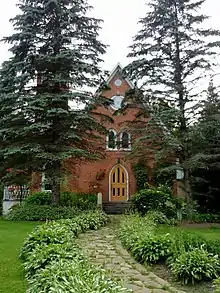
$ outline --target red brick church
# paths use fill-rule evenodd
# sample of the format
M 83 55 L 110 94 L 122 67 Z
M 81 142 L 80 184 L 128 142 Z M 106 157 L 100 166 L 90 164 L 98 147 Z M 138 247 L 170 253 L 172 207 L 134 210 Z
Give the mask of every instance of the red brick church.
M 107 136 L 100 142 L 104 148 L 104 154 L 103 159 L 95 161 L 84 161 L 79 163 L 75 168 L 71 178 L 69 177 L 67 185 L 69 190 L 77 191 L 102 193 L 104 202 L 127 202 L 136 191 L 136 183 L 134 174 L 132 168 L 132 163 L 128 156 L 131 151 L 134 138 L 129 130 L 129 123 L 135 120 L 138 113 L 143 110 L 133 105 L 128 105 L 123 113 L 114 115 L 115 111 L 120 109 L 126 93 L 127 92 L 135 87 L 129 79 L 122 78 L 122 67 L 119 63 L 112 72 L 107 80 L 108 90 L 106 90 L 101 94 L 107 99 L 111 99 L 112 103 L 107 107 L 102 106 L 96 109 L 97 112 L 110 116 L 113 120 L 111 123 L 106 121 L 105 126 L 108 131 Z M 148 163 L 148 168 L 152 168 L 154 161 L 149 158 Z
M 102 92 L 102 95 L 107 99 L 111 99 L 112 101 L 108 107 L 104 106 L 101 106 L 96 109 L 97 112 L 111 117 L 112 122 L 106 121 L 105 126 L 108 131 L 108 135 L 104 136 L 102 141 L 98 142 L 102 146 L 104 154 L 102 160 L 90 161 L 81 161 L 76 164 L 75 160 L 71 165 L 71 159 L 67 162 L 69 173 L 64 180 L 64 183 L 62 189 L 68 191 L 73 191 L 89 193 L 102 193 L 103 198 L 103 202 L 119 203 L 123 202 L 127 202 L 136 191 L 136 182 L 133 170 L 132 169 L 132 162 L 129 157 L 135 137 L 131 134 L 128 124 L 135 120 L 136 120 L 137 115 L 142 109 L 133 104 L 127 106 L 123 113 L 114 115 L 115 112 L 120 109 L 126 93 L 135 87 L 129 79 L 122 77 L 122 67 L 119 63 L 111 73 L 107 81 L 108 89 Z M 39 189 L 39 185 L 44 189 L 44 184 L 39 184 L 45 180 L 38 178 L 37 183 L 34 179 L 33 185 L 34 189 Z M 148 158 L 147 168 L 152 170 L 154 163 L 153 157 Z

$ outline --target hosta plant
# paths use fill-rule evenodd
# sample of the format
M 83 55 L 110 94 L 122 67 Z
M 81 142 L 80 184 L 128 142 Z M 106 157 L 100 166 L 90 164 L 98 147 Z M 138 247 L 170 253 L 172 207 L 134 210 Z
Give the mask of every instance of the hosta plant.
M 90 292 L 97 293 L 127 293 L 131 291 L 122 287 L 115 282 L 109 279 L 105 271 L 92 265 L 87 261 L 84 260 L 74 261 L 61 260 L 52 263 L 44 269 L 38 271 L 36 275 L 29 282 L 30 285 L 27 293 L 34 293 L 38 292 L 45 293 L 55 293 L 60 292 L 64 293 L 75 292 L 86 293 Z
M 169 259 L 169 266 L 173 275 L 179 280 L 185 284 L 190 283 L 194 284 L 195 282 L 211 280 L 218 277 L 220 272 L 220 261 L 217 255 L 213 255 L 208 252 L 202 247 L 200 248 L 193 248 L 188 251 L 184 251 L 180 254 L 173 257 Z
M 60 259 L 65 260 L 77 261 L 81 259 L 84 257 L 81 250 L 80 249 L 74 242 L 68 242 L 70 243 L 56 244 L 52 244 L 46 245 L 45 243 L 37 246 L 32 252 L 24 264 L 24 269 L 26 273 L 26 276 L 28 279 L 32 277 L 39 269 L 43 269 L 47 266 L 50 265 L 51 262 L 55 261 L 59 261 Z

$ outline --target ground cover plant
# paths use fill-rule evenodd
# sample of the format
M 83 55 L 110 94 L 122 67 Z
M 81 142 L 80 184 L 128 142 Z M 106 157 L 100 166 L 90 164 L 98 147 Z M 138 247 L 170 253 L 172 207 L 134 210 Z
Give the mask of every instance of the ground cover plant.
M 3 293 L 15 292 L 18 293 L 25 293 L 27 285 L 24 278 L 24 274 L 21 269 L 21 263 L 18 259 L 19 250 L 25 237 L 31 232 L 35 226 L 40 224 L 39 223 L 33 222 L 18 222 L 6 221 L 0 218 L 0 292 Z
M 157 220 L 158 216 L 158 212 L 151 212 L 144 217 L 136 214 L 124 216 L 119 229 L 119 236 L 123 244 L 130 252 L 136 260 L 148 266 L 150 265 L 154 267 L 163 266 L 167 271 L 169 268 L 169 275 L 172 275 L 172 279 L 180 282 L 184 284 L 196 284 L 202 281 L 211 281 L 215 279 L 220 275 L 220 229 L 216 228 L 210 229 L 201 229 L 199 230 L 181 227 L 158 224 Z M 212 292 L 211 289 L 210 283 L 207 284 L 206 291 L 202 291 L 201 287 L 199 287 L 202 292 Z M 193 290 L 188 292 L 201 292 Z
M 75 292 L 84 293 L 91 292 L 98 293 L 103 292 L 116 293 L 123 292 L 125 293 L 130 291 L 122 287 L 115 282 L 111 280 L 105 271 L 92 265 L 88 260 L 81 247 L 76 244 L 76 239 L 77 235 L 90 229 L 98 229 L 107 223 L 107 216 L 99 211 L 95 212 L 89 212 L 79 215 L 72 219 L 64 219 L 56 221 L 48 222 L 36 228 L 27 238 L 23 244 L 20 254 L 20 258 L 24 261 L 24 268 L 29 286 L 27 293 L 33 293 L 40 292 L 44 293 L 61 292 L 59 293 Z
M 55 220 L 72 218 L 79 214 L 83 211 L 88 210 L 95 210 L 97 205 L 97 200 L 96 195 L 92 194 L 87 194 L 71 192 L 63 192 L 61 195 L 60 201 L 58 205 L 52 205 L 52 196 L 51 192 L 37 192 L 30 195 L 21 205 L 17 205 L 13 207 L 9 213 L 6 218 L 11 220 L 18 221 L 36 221 Z

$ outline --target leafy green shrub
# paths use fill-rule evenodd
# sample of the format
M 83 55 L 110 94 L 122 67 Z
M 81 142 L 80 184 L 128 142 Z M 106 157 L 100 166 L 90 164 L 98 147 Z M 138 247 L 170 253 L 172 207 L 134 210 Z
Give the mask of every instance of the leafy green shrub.
M 59 244 L 63 244 L 69 242 L 71 239 L 71 231 L 65 226 L 55 222 L 48 222 L 43 225 L 39 226 L 32 231 L 28 236 L 26 240 L 25 240 L 21 250 L 20 257 L 21 259 L 25 260 L 29 257 L 30 253 L 32 253 L 37 246 L 42 245 Z
M 65 206 L 76 207 L 82 210 L 92 209 L 96 208 L 97 204 L 97 196 L 94 194 L 90 194 L 75 192 L 63 192 L 61 195 L 59 204 L 62 206 Z
M 46 244 L 46 245 L 53 244 L 62 244 L 66 243 L 70 241 L 80 233 L 90 229 L 97 229 L 105 225 L 108 219 L 106 215 L 102 212 L 96 211 L 97 212 L 92 212 L 85 214 L 81 214 L 72 219 L 68 219 L 51 222 L 47 222 L 44 224 L 34 229 L 32 233 L 29 234 L 23 245 L 21 250 L 20 257 L 24 260 L 28 258 L 29 254 L 34 250 L 37 245 L 41 245 Z
M 163 235 L 150 235 L 149 233 L 148 237 L 146 237 L 142 239 L 138 239 L 133 245 L 131 249 L 131 253 L 137 261 L 141 262 L 145 262 L 154 263 L 160 261 L 166 260 L 172 253 L 172 245 L 173 243 L 171 239 L 169 234 Z
M 220 223 L 220 214 L 205 214 L 195 213 L 192 218 L 192 222 L 197 223 Z
M 152 188 L 146 189 L 144 189 L 135 194 L 132 199 L 132 205 L 136 211 L 138 211 L 141 215 L 145 215 L 148 211 L 152 210 L 156 210 L 160 211 L 165 214 L 168 218 L 176 217 L 176 210 L 175 199 L 172 195 L 172 194 L 167 192 L 167 189 L 164 190 L 163 187 L 155 188 L 150 187 Z
M 220 278 L 216 279 L 214 282 L 214 287 L 215 289 L 214 293 L 220 293 Z
M 26 278 L 31 278 L 39 269 L 43 269 L 47 266 L 52 262 L 55 261 L 59 261 L 60 259 L 67 260 L 72 260 L 78 259 L 76 260 L 83 259 L 83 254 L 75 243 L 74 244 L 70 242 L 69 243 L 55 244 L 54 243 L 46 245 L 45 243 L 36 246 L 36 248 L 31 252 L 33 253 L 29 254 L 24 265 L 24 269 L 26 273 Z
M 52 196 L 51 192 L 35 192 L 28 196 L 25 200 L 25 204 L 38 205 L 48 205 L 52 204 Z
M 72 218 L 74 217 L 81 212 L 80 211 L 80 210 L 76 208 L 69 207 L 65 207 L 49 205 L 40 205 L 22 204 L 11 210 L 9 214 L 7 215 L 7 219 L 15 221 L 36 221 L 55 220 L 68 218 Z
M 156 235 L 155 230 L 156 226 L 155 219 L 155 213 L 149 213 L 147 216 L 143 217 L 136 215 L 126 216 L 122 219 L 119 231 L 119 238 L 121 239 L 122 243 L 131 253 L 137 261 L 142 262 L 156 262 L 161 260 L 165 260 L 168 256 L 169 257 L 172 251 L 172 240 L 169 234 L 163 235 Z
M 146 184 L 148 180 L 148 174 L 146 164 L 142 161 L 137 162 L 139 163 L 134 164 L 132 168 L 134 172 L 136 181 L 136 187 L 138 191 L 144 189 Z
M 152 210 L 147 213 L 147 215 L 148 219 L 152 219 L 156 224 L 160 224 L 175 225 L 177 224 L 175 220 L 176 219 L 168 219 L 166 215 L 163 213 L 159 211 L 154 211 Z
M 169 266 L 174 276 L 185 284 L 190 283 L 195 284 L 193 283 L 198 282 L 204 280 L 211 280 L 219 276 L 220 268 L 220 261 L 218 257 L 211 254 L 205 250 L 201 247 L 202 248 L 194 248 L 189 251 L 184 251 L 180 254 L 170 258 L 169 261 Z
M 82 260 L 74 261 L 61 260 L 53 262 L 43 270 L 39 270 L 35 276 L 29 281 L 30 286 L 27 293 L 34 293 L 38 292 L 45 293 L 68 292 L 77 292 L 86 293 L 90 292 L 99 293 L 127 293 L 131 291 L 120 286 L 115 282 L 109 279 L 105 271 L 92 265 L 87 261 Z

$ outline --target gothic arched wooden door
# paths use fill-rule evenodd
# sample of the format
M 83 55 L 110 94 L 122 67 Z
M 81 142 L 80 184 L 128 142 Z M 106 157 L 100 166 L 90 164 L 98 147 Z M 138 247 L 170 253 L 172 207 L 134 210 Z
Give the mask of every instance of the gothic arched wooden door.
M 111 170 L 109 177 L 109 200 L 112 201 L 127 201 L 128 199 L 128 174 L 126 170 L 121 164 L 117 165 Z

